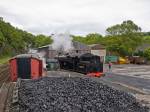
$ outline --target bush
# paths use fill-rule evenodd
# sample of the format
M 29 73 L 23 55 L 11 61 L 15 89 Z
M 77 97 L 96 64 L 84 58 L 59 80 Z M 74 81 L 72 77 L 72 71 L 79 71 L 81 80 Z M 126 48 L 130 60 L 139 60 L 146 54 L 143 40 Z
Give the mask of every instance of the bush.
M 150 60 L 150 48 L 147 48 L 144 52 L 144 56 L 149 60 Z

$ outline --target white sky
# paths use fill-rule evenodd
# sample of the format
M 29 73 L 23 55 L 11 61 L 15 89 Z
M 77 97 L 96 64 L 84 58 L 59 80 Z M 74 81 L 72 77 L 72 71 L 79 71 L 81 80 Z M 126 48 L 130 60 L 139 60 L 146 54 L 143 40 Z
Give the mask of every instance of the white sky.
M 66 31 L 71 33 L 72 34 L 83 35 L 96 32 L 98 33 L 105 34 L 105 31 L 107 27 L 120 23 L 125 20 L 132 20 L 137 24 L 144 30 L 142 31 L 150 31 L 150 0 L 0 0 L 0 16 L 4 18 L 4 20 L 9 22 L 13 25 L 25 30 L 26 30 L 35 34 L 39 34 L 41 33 L 49 35 L 49 34 L 57 32 L 64 32 Z

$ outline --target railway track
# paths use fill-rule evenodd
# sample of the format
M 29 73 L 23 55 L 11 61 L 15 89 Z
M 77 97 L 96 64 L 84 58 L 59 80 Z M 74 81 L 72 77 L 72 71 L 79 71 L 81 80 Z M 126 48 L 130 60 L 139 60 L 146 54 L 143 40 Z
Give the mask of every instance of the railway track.
M 8 64 L 3 64 L 5 65 L 1 65 L 0 68 L 0 87 L 4 84 L 2 83 L 9 82 L 10 79 L 9 68 Z
M 14 89 L 14 83 L 9 81 L 11 80 L 10 79 L 9 66 L 8 64 L 2 64 L 4 65 L 0 65 L 0 97 L 1 95 L 0 100 L 0 112 L 9 112 L 9 108 L 11 103 L 9 102 L 11 102 L 13 87 Z
M 13 91 L 15 87 L 16 83 L 12 82 L 4 83 L 6 82 L 4 82 L 1 88 L 0 93 L 0 97 L 1 95 L 0 100 L 0 112 L 13 112 L 11 111 L 10 110 L 10 109 L 13 97 Z

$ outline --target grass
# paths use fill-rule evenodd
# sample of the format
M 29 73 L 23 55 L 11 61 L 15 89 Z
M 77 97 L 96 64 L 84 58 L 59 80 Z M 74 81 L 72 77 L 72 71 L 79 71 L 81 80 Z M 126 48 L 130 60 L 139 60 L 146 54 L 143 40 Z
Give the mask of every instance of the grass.
M 12 57 L 8 56 L 0 56 L 0 64 L 3 64 L 8 62 L 8 60 Z

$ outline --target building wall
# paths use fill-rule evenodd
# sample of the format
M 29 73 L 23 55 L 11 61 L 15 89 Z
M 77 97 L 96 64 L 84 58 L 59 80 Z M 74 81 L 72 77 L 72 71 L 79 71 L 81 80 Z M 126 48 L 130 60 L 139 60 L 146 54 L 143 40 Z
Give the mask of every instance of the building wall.
M 56 57 L 58 54 L 56 50 L 49 50 L 48 58 L 52 59 Z
M 76 55 L 77 54 L 81 55 L 86 53 L 90 53 L 90 50 L 86 50 L 76 49 L 77 50 L 73 50 L 69 53 L 72 55 Z M 77 52 L 78 50 L 78 54 Z
M 100 49 L 98 50 L 91 50 L 91 53 L 95 55 L 100 56 L 102 62 L 105 62 L 106 50 L 104 49 Z
M 49 53 L 48 51 L 48 47 L 46 47 L 38 49 L 38 53 L 40 53 L 40 55 L 41 55 L 45 58 L 47 58 Z

